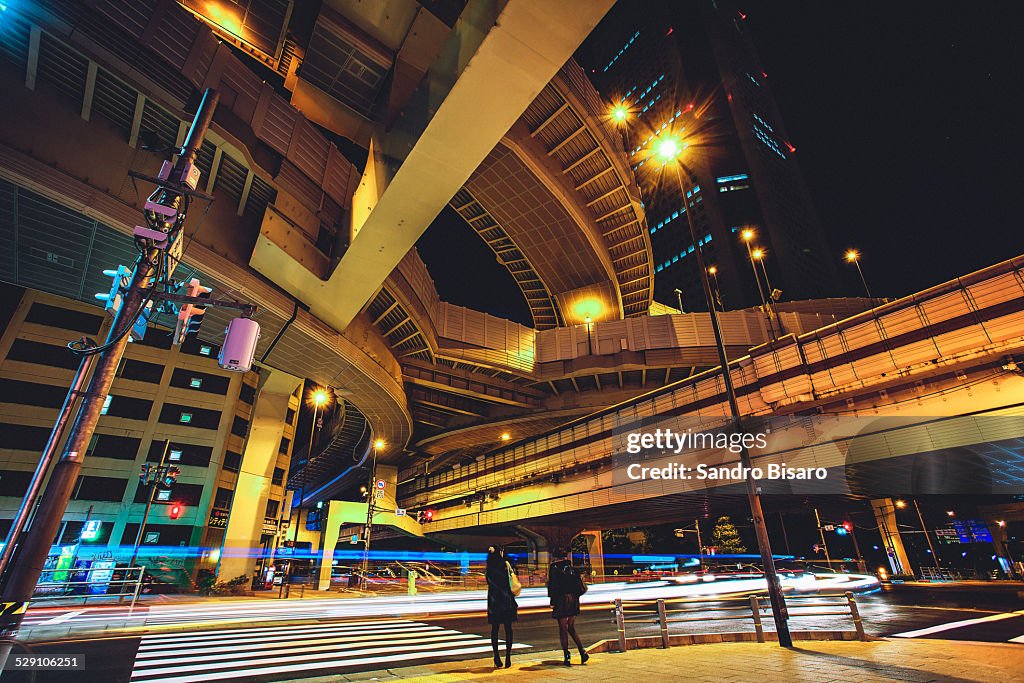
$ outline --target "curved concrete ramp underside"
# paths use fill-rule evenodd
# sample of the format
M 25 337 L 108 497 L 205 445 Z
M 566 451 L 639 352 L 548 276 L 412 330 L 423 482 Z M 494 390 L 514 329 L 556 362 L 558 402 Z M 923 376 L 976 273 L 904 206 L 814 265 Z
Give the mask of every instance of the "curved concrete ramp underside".
M 390 443 L 406 445 L 413 429 L 401 380 L 401 370 L 388 349 L 365 322 L 358 321 L 344 336 L 297 306 L 292 299 L 244 267 L 214 252 L 198 241 L 192 241 L 185 255 L 181 276 L 194 272 L 204 285 L 212 286 L 217 297 L 250 301 L 259 305 L 258 319 L 262 332 L 256 355 L 268 367 L 342 389 L 366 416 L 376 435 Z M 130 235 L 141 215 L 140 210 L 83 182 L 11 148 L 0 145 L 0 177 L 37 194 L 56 205 L 63 206 L 100 223 L 86 258 L 77 259 L 75 274 L 85 283 L 86 277 L 100 272 L 133 254 Z M 219 343 L 233 310 L 208 308 L 201 333 Z M 33 280 L 29 261 L 25 262 L 11 281 L 67 296 L 59 280 L 38 277 Z M 23 244 L 28 237 L 26 227 L 0 220 L 1 232 L 19 231 Z M 92 291 L 86 291 L 80 299 L 96 304 Z

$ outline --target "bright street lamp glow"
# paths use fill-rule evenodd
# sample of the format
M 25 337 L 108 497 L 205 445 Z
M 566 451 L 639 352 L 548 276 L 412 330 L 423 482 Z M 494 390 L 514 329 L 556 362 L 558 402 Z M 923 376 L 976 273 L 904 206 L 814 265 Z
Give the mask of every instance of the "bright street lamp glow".
M 713 276 L 717 274 L 717 266 L 711 265 L 708 269 L 708 273 Z
M 763 258 L 764 254 L 764 250 L 760 248 L 755 248 L 751 253 L 751 257 L 755 260 L 759 261 Z
M 845 252 L 844 257 L 847 262 L 853 263 L 859 260 L 859 252 L 854 249 L 850 249 Z
M 312 400 L 315 406 L 320 407 L 324 406 L 329 400 L 329 395 L 324 389 L 320 389 L 313 392 L 312 396 Z
M 660 140 L 657 146 L 656 154 L 661 161 L 666 162 L 673 160 L 680 154 L 681 148 L 678 140 L 672 137 L 667 137 Z
M 618 122 L 624 122 L 628 117 L 628 110 L 624 104 L 620 104 L 613 107 L 612 112 L 612 117 Z
M 500 437 L 501 441 L 509 441 L 511 437 L 509 433 L 507 432 L 503 432 Z
M 755 235 L 755 230 L 748 228 L 741 230 L 741 237 L 745 242 L 749 242 Z
M 906 502 L 902 500 L 896 500 L 895 503 L 896 507 L 901 509 L 905 507 L 906 506 Z
M 384 440 L 382 439 L 379 439 L 375 440 L 373 445 L 376 450 L 380 450 L 384 448 L 385 444 L 386 445 Z

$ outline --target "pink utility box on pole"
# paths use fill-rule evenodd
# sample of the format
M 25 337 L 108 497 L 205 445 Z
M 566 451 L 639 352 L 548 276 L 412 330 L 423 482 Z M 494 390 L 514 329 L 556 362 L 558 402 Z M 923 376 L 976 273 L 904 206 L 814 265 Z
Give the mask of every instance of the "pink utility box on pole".
M 260 337 L 260 327 L 254 320 L 244 317 L 239 317 L 231 320 L 226 328 L 224 341 L 218 357 L 218 364 L 222 369 L 239 372 L 246 372 L 250 370 L 253 362 L 257 344 Z

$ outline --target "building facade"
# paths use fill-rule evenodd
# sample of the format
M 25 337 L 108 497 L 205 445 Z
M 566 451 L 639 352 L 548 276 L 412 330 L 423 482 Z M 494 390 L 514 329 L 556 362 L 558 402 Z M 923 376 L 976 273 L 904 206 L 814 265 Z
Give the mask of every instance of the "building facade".
M 794 300 L 834 295 L 838 287 L 835 255 L 830 252 L 772 93 L 745 22 L 746 15 L 727 1 L 706 0 L 665 3 L 648 3 L 620 0 L 581 47 L 579 58 L 609 105 L 624 103 L 630 114 L 620 128 L 642 187 L 655 264 L 655 300 L 676 307 L 681 297 L 684 310 L 706 310 L 676 171 L 649 157 L 654 143 L 666 134 L 678 136 L 687 146 L 681 155 L 692 176 L 694 216 L 708 266 L 714 265 L 722 302 L 726 308 L 739 308 L 762 303 L 747 249 L 740 236 L 744 228 L 753 228 L 757 236 L 750 243 L 763 248 L 770 287 L 781 289 L 783 299 Z M 759 266 L 762 289 L 767 289 Z
M 78 560 L 113 559 L 121 565 L 129 561 L 138 538 L 140 562 L 169 583 L 187 583 L 199 568 L 215 569 L 222 555 L 237 482 L 242 473 L 252 413 L 259 397 L 261 377 L 257 371 L 242 374 L 223 371 L 217 365 L 218 347 L 192 337 L 175 347 L 167 330 L 151 327 L 143 340 L 128 345 L 51 553 L 52 560 L 68 547 Z M 49 294 L 3 285 L 6 325 L 0 340 L 0 528 L 6 534 L 27 487 L 79 362 L 66 347 L 68 341 L 82 337 L 103 339 L 111 321 L 96 307 Z M 299 398 L 297 393 L 290 398 L 287 417 L 272 473 L 261 489 L 265 517 L 248 540 L 250 548 L 271 551 L 281 516 Z M 141 538 L 139 528 L 150 492 L 139 479 L 143 464 L 157 465 L 161 459 L 180 468 L 180 475 L 171 488 L 156 488 L 153 505 Z M 83 539 L 82 530 L 89 519 L 100 525 Z

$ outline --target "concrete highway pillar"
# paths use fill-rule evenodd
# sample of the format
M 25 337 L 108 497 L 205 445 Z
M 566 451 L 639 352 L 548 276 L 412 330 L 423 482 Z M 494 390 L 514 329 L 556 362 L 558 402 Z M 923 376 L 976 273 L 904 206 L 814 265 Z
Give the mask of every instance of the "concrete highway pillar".
M 586 539 L 587 545 L 587 550 L 590 560 L 591 571 L 595 573 L 597 577 L 604 577 L 605 573 L 605 569 L 603 549 L 603 539 L 601 530 L 586 530 L 579 533 Z
M 260 390 L 255 404 L 233 498 L 217 572 L 219 579 L 223 581 L 242 575 L 251 576 L 255 570 L 258 553 L 262 550 L 260 542 L 273 473 L 280 448 L 290 397 L 303 380 L 282 372 L 263 369 L 261 373 Z
M 914 571 L 903 544 L 898 528 L 895 515 L 896 506 L 891 498 L 871 500 L 871 505 L 887 554 L 893 575 L 913 575 Z
M 317 590 L 329 590 L 335 549 L 338 543 L 340 530 L 343 525 L 347 526 L 353 524 L 352 513 L 353 504 L 340 501 L 327 501 L 320 541 L 317 577 Z M 398 466 L 377 465 L 375 481 L 371 483 L 368 476 L 367 481 L 374 507 L 374 519 L 379 525 L 379 519 L 382 513 L 395 513 Z M 380 488 L 376 485 L 376 481 L 384 481 L 384 487 Z M 371 534 L 371 550 L 373 549 Z M 352 546 L 358 549 L 362 546 Z

